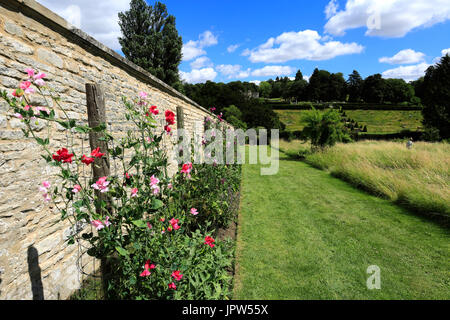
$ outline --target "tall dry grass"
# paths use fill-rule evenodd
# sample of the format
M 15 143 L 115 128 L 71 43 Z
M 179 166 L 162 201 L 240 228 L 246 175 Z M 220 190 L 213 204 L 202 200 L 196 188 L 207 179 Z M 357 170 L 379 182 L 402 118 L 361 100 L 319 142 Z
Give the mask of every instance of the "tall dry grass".
M 334 175 L 371 192 L 388 198 L 423 213 L 438 214 L 450 216 L 450 144 L 436 143 L 416 142 L 412 149 L 406 149 L 406 143 L 379 141 L 365 141 L 351 144 L 340 144 L 317 153 L 307 155 L 305 161 L 316 167 L 327 170 Z

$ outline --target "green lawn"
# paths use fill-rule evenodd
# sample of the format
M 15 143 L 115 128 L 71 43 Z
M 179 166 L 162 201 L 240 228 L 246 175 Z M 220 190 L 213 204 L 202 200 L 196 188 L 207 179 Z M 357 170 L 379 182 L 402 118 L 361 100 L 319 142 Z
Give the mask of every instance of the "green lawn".
M 366 125 L 369 133 L 376 133 L 381 134 L 396 133 L 405 130 L 415 131 L 422 128 L 422 116 L 421 111 L 383 110 L 345 110 L 346 115 L 360 124 Z M 288 130 L 292 131 L 301 130 L 304 128 L 305 124 L 302 120 L 303 115 L 309 112 L 309 110 L 275 110 L 279 115 L 282 122 L 286 124 Z
M 450 299 L 450 235 L 448 230 L 413 214 L 385 200 L 369 195 L 322 171 L 315 169 L 304 163 L 281 158 L 278 175 L 260 176 L 260 165 L 244 165 L 237 245 L 237 254 L 234 299 Z M 369 265 L 378 265 L 381 270 L 381 290 L 367 290 L 366 281 L 369 276 L 366 272 Z

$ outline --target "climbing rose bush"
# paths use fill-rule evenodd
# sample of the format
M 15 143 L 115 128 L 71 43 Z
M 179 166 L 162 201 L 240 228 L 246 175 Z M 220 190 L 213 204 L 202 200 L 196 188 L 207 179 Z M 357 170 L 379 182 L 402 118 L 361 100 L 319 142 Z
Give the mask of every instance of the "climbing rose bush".
M 164 129 L 158 132 L 156 116 L 160 114 L 158 107 L 149 103 L 149 95 L 141 91 L 133 100 L 123 97 L 122 101 L 126 111 L 125 117 L 133 126 L 123 137 L 115 138 L 108 131 L 104 123 L 94 128 L 70 118 L 60 99 L 46 84 L 47 75 L 29 68 L 25 70 L 26 76 L 12 92 L 2 91 L 1 96 L 10 106 L 11 114 L 23 122 L 25 137 L 33 138 L 43 149 L 42 157 L 48 165 L 57 169 L 58 174 L 42 182 L 38 189 L 45 202 L 52 202 L 60 213 L 62 221 L 69 221 L 74 231 L 66 239 L 67 243 L 83 242 L 88 254 L 102 260 L 102 276 L 105 299 L 224 299 L 229 293 L 234 245 L 229 241 L 216 241 L 212 236 L 219 227 L 227 224 L 224 217 L 212 218 L 215 214 L 222 215 L 220 208 L 228 199 L 219 194 L 223 192 L 236 192 L 238 187 L 238 168 L 233 166 L 194 166 L 191 162 L 182 164 L 174 178 L 168 175 L 168 162 L 162 142 L 170 142 L 171 126 L 175 125 L 175 114 L 169 110 L 164 111 L 165 122 Z M 111 162 L 121 168 L 120 172 L 111 171 L 110 175 L 93 178 L 89 173 L 92 167 L 100 164 L 104 156 L 109 156 Z M 80 149 L 76 142 L 86 138 L 89 133 L 96 133 L 109 145 L 106 151 L 97 146 L 88 152 Z M 51 133 L 56 127 L 63 128 L 66 143 L 59 145 L 53 141 Z M 44 98 L 46 105 L 32 105 L 32 94 L 38 94 Z M 48 128 L 38 132 L 34 129 L 37 124 L 43 124 Z M 217 123 L 223 121 L 219 115 Z M 87 168 L 88 174 L 83 174 Z

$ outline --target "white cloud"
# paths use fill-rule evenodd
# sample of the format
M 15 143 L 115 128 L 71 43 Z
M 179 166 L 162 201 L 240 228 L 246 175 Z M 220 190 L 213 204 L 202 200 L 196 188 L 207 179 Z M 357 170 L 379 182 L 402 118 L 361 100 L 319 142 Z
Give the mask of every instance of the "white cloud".
M 391 37 L 402 37 L 412 30 L 421 27 L 429 27 L 435 24 L 450 19 L 450 1 L 446 0 L 382 0 L 347 0 L 344 10 L 337 11 L 328 20 L 324 28 L 327 33 L 340 36 L 345 34 L 346 30 L 363 27 L 367 28 L 366 35 L 372 36 Z
M 221 64 L 223 65 L 217 65 L 216 70 L 220 72 L 224 75 L 229 79 L 234 78 L 238 78 L 238 79 L 242 78 L 246 78 L 250 76 L 250 68 L 246 70 L 242 70 L 242 66 L 240 65 L 225 65 Z
M 260 80 L 253 80 L 248 82 L 253 83 L 258 86 L 259 86 L 261 82 Z
M 426 63 L 420 63 L 420 64 L 409 66 L 402 66 L 392 69 L 387 70 L 382 73 L 383 78 L 398 78 L 403 79 L 408 82 L 411 81 L 415 80 L 419 78 L 424 75 L 426 70 L 430 65 Z
M 248 55 L 251 62 L 256 62 L 277 63 L 300 59 L 311 60 L 328 60 L 340 55 L 359 53 L 365 48 L 355 43 L 343 43 L 336 41 L 332 41 L 324 42 L 322 37 L 315 30 L 305 30 L 297 32 L 287 32 L 283 33 L 277 37 L 268 39 L 267 42 L 252 50 L 245 50 L 242 55 Z
M 441 52 L 442 56 L 446 56 L 444 55 L 449 54 L 450 56 L 450 48 L 446 49 L 443 49 Z
M 182 80 L 192 84 L 205 82 L 208 80 L 212 81 L 216 78 L 217 74 L 217 72 L 212 68 L 204 68 L 200 69 L 194 69 L 190 71 L 192 72 L 186 72 L 180 71 L 180 76 Z
M 227 51 L 230 53 L 231 53 L 235 52 L 240 45 L 238 44 L 234 45 L 231 45 L 227 47 Z
M 416 63 L 421 62 L 424 60 L 425 54 L 421 52 L 417 52 L 411 49 L 406 49 L 400 51 L 392 57 L 383 57 L 379 59 L 379 62 L 383 63 L 394 64 L 412 64 Z
M 118 37 L 122 36 L 118 22 L 118 13 L 129 9 L 129 0 L 117 0 L 113 1 L 107 0 L 98 0 L 94 1 L 88 0 L 77 0 L 75 6 L 74 1 L 68 0 L 37 0 L 43 5 L 56 13 L 78 28 L 82 30 L 110 48 L 114 50 L 120 50 L 121 47 L 118 41 Z
M 190 63 L 191 68 L 194 69 L 200 69 L 206 67 L 213 67 L 213 63 L 212 62 L 209 58 L 205 56 L 202 56 Z
M 210 31 L 206 31 L 199 35 L 199 40 L 195 41 L 191 40 L 184 44 L 182 48 L 183 61 L 189 61 L 198 57 L 206 54 L 206 50 L 202 50 L 206 47 L 209 47 L 218 44 L 218 38 Z
M 275 76 L 286 76 L 290 75 L 296 71 L 296 68 L 295 68 L 288 66 L 266 66 L 262 68 L 254 70 L 251 73 L 252 76 L 262 77 Z
M 204 55 L 207 53 L 202 48 L 198 47 L 198 43 L 199 42 L 190 40 L 187 43 L 183 45 L 182 49 L 183 61 L 188 61 L 193 59 L 202 55 Z
M 336 0 L 331 0 L 328 4 L 325 9 L 325 14 L 327 19 L 328 19 L 334 15 L 336 14 L 338 7 L 338 2 L 337 4 Z
M 212 46 L 218 44 L 218 38 L 210 31 L 205 31 L 204 33 L 200 34 L 199 39 L 199 45 L 202 47 L 207 47 Z

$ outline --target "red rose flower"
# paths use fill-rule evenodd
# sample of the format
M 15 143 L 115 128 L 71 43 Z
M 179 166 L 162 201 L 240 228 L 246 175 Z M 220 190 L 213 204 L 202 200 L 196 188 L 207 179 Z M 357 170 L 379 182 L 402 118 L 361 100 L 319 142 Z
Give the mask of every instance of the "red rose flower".
M 53 159 L 58 162 L 68 163 L 72 163 L 72 156 L 73 158 L 74 154 L 69 154 L 67 149 L 65 148 L 61 148 L 63 149 L 58 150 L 56 156 L 54 153 L 52 156 Z
M 172 125 L 175 124 L 175 115 L 172 111 L 168 110 L 166 110 L 165 115 L 166 121 L 168 125 Z
M 159 113 L 158 109 L 157 111 L 157 106 L 152 106 L 149 108 L 149 112 L 155 115 L 158 115 Z
M 89 165 L 94 162 L 94 158 L 88 157 L 87 158 L 84 154 L 81 159 L 81 162 L 87 164 L 85 165 Z
M 207 237 L 206 235 L 204 244 L 206 244 L 210 246 L 212 248 L 216 245 L 214 244 L 215 240 L 212 237 L 208 236 Z
M 176 290 L 176 286 L 173 282 L 169 284 L 168 285 L 169 289 L 171 289 Z
M 100 158 L 104 155 L 105 155 L 105 153 L 101 153 L 100 151 L 100 147 L 97 148 L 91 152 L 91 156 L 95 157 Z

